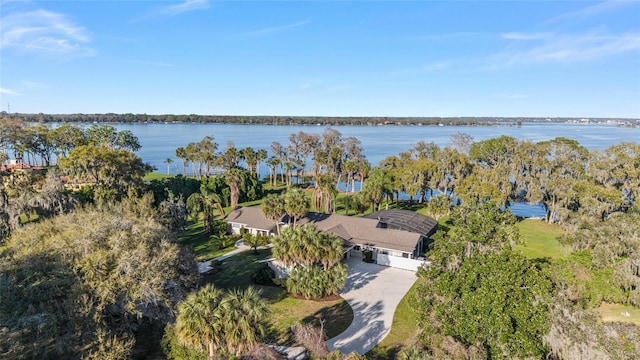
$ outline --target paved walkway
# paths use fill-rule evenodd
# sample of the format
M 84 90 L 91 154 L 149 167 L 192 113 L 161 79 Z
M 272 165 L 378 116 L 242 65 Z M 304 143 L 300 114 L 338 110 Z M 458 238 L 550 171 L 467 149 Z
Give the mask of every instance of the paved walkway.
M 340 350 L 344 355 L 354 351 L 363 355 L 384 339 L 391 329 L 394 313 L 398 304 L 417 279 L 416 274 L 411 271 L 371 264 L 363 262 L 361 258 L 351 258 L 347 260 L 348 270 L 348 277 L 344 288 L 340 294 L 349 304 L 352 308 L 354 313 L 354 319 L 351 325 L 341 334 L 327 341 L 327 345 L 330 350 Z
M 211 270 L 210 265 L 213 261 L 221 261 L 226 259 L 230 257 L 251 249 L 252 248 L 244 244 L 243 240 L 238 240 L 235 244 L 236 249 L 232 251 L 218 257 L 202 262 L 198 262 L 199 273 L 202 274 L 206 273 Z M 258 249 L 263 249 L 268 248 L 273 246 L 270 244 L 266 246 L 259 246 Z

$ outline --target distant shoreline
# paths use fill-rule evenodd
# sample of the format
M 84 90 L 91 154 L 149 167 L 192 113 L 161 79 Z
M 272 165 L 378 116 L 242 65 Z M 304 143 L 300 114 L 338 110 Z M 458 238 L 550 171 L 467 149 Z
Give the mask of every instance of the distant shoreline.
M 640 127 L 640 119 L 618 118 L 584 118 L 562 117 L 549 118 L 535 117 L 332 117 L 310 116 L 238 116 L 216 115 L 175 115 L 169 114 L 159 115 L 137 114 L 116 114 L 112 113 L 100 114 L 27 114 L 18 113 L 10 114 L 2 111 L 2 116 L 29 122 L 48 123 L 118 123 L 125 124 L 129 123 L 150 124 L 191 124 L 280 125 L 339 126 L 402 126 L 406 125 L 423 126 L 519 126 L 525 123 L 565 123 L 588 124 L 607 124 L 628 127 Z

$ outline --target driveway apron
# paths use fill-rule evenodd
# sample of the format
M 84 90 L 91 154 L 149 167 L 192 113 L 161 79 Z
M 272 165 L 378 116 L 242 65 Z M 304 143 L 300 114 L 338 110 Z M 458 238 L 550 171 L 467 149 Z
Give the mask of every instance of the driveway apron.
M 327 345 L 330 350 L 338 350 L 345 354 L 353 352 L 364 354 L 373 348 L 386 337 L 391 328 L 395 310 L 400 301 L 408 291 L 417 279 L 416 273 L 410 271 L 373 264 L 363 262 L 361 258 L 351 258 L 347 260 L 348 276 L 345 286 L 340 294 L 349 304 L 353 308 L 354 316 L 352 324 L 341 334 L 327 341 Z

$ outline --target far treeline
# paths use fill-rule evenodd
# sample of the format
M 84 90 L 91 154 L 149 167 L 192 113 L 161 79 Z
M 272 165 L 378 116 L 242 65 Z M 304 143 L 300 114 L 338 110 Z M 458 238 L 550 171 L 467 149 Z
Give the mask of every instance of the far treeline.
M 459 126 L 488 126 L 495 125 L 506 126 L 521 125 L 522 123 L 543 122 L 563 123 L 568 122 L 581 122 L 600 123 L 611 122 L 622 126 L 637 127 L 640 123 L 640 119 L 616 118 L 592 118 L 588 119 L 567 117 L 413 117 L 368 117 L 360 116 L 350 117 L 342 116 L 334 117 L 312 116 L 251 116 L 180 114 L 134 114 L 130 113 L 122 114 L 109 113 L 101 114 L 37 114 L 17 113 L 9 114 L 1 112 L 1 116 L 29 122 L 54 123 L 62 122 L 77 123 L 191 123 L 214 124 L 252 124 L 275 125 L 354 125 L 363 126 L 386 125 L 436 125 Z

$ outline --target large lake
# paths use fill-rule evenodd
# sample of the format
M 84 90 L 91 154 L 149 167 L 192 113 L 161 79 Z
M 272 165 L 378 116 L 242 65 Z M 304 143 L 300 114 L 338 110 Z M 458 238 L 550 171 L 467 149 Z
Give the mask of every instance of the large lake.
M 531 123 L 525 123 L 520 126 L 340 126 L 333 127 L 342 133 L 343 137 L 353 136 L 361 141 L 367 159 L 375 166 L 388 155 L 396 155 L 420 141 L 433 142 L 441 146 L 449 145 L 452 134 L 460 132 L 472 135 L 476 141 L 507 135 L 519 139 L 526 139 L 536 142 L 552 139 L 556 137 L 566 137 L 576 140 L 588 149 L 603 149 L 621 142 L 636 142 L 640 140 L 640 128 L 625 128 L 604 124 Z M 168 158 L 172 158 L 171 173 L 175 174 L 181 172 L 180 160 L 175 157 L 175 148 L 200 140 L 207 135 L 213 136 L 221 151 L 229 141 L 239 148 L 250 146 L 255 149 L 262 148 L 269 150 L 271 143 L 277 141 L 286 146 L 290 135 L 302 131 L 309 133 L 321 133 L 327 127 L 321 126 L 253 125 L 221 124 L 116 124 L 118 130 L 131 130 L 139 139 L 142 147 L 138 154 L 145 161 L 155 166 L 159 172 L 167 172 L 167 165 L 163 162 Z M 544 217 L 544 210 L 541 206 L 524 204 L 513 204 L 511 209 L 516 215 L 528 217 Z M 266 166 L 261 166 L 262 173 L 268 171 Z
M 337 126 L 333 128 L 342 133 L 343 137 L 353 136 L 361 141 L 367 159 L 375 166 L 388 155 L 396 155 L 420 141 L 433 142 L 441 146 L 449 145 L 452 134 L 460 132 L 472 135 L 476 141 L 507 135 L 519 139 L 527 139 L 536 142 L 552 139 L 556 137 L 566 137 L 576 140 L 588 149 L 602 149 L 623 142 L 636 142 L 640 140 L 640 128 L 624 128 L 613 125 L 599 124 L 531 123 L 524 123 L 521 127 L 511 126 Z M 179 170 L 179 161 L 175 156 L 175 148 L 200 140 L 207 135 L 213 136 L 219 145 L 219 150 L 223 149 L 230 140 L 238 148 L 250 146 L 255 149 L 263 148 L 268 150 L 272 142 L 277 141 L 286 146 L 290 135 L 301 131 L 309 133 L 321 133 L 327 127 L 321 126 L 251 125 L 221 124 L 118 124 L 114 126 L 121 130 L 131 130 L 139 139 L 142 147 L 138 154 L 145 161 L 157 167 L 158 171 L 165 172 L 167 167 L 164 161 L 171 157 L 175 163 L 171 165 L 172 174 Z

